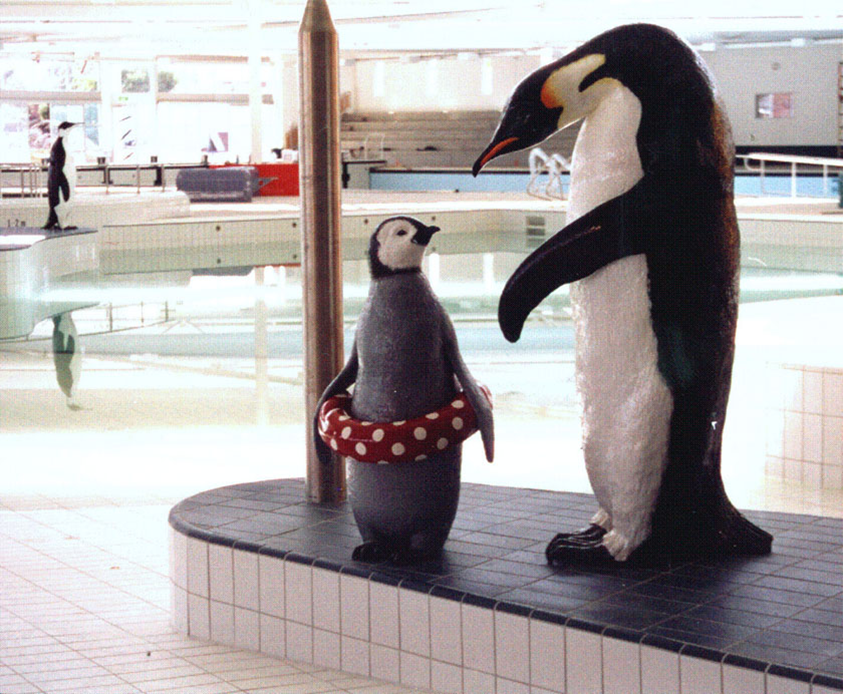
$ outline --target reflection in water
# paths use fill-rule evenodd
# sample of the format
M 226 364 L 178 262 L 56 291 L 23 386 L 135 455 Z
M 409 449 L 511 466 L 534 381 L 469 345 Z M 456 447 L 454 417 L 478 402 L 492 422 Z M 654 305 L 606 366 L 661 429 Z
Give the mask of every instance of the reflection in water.
M 86 409 L 71 411 L 57 386 L 52 347 L 53 321 L 42 322 L 28 341 L 0 342 L 0 427 L 4 458 L 37 461 L 4 478 L 4 487 L 31 484 L 35 489 L 48 485 L 179 485 L 188 493 L 219 485 L 266 478 L 304 475 L 304 421 L 301 364 L 302 343 L 298 269 L 280 271 L 268 268 L 246 277 L 195 277 L 187 289 L 124 287 L 114 295 L 122 301 L 73 312 L 85 355 L 85 376 L 78 394 Z M 496 398 L 497 466 L 486 464 L 479 441 L 466 442 L 463 479 L 475 482 L 590 492 L 581 457 L 581 436 L 574 382 L 572 334 L 566 292 L 558 293 L 538 310 L 520 342 L 512 346 L 501 337 L 494 317 L 500 287 L 520 259 L 515 253 L 490 256 L 442 256 L 433 264 L 441 276 L 438 292 L 454 320 L 464 356 L 477 378 L 490 386 Z M 841 493 L 773 483 L 765 474 L 765 365 L 786 345 L 803 353 L 822 345 L 841 354 L 841 297 L 772 302 L 759 299 L 841 293 L 841 276 L 763 270 L 744 272 L 738 355 L 725 441 L 725 474 L 730 496 L 745 506 L 841 515 Z M 367 291 L 367 268 L 349 262 L 344 266 L 346 327 L 350 331 Z M 811 334 L 800 326 L 809 321 L 818 328 Z

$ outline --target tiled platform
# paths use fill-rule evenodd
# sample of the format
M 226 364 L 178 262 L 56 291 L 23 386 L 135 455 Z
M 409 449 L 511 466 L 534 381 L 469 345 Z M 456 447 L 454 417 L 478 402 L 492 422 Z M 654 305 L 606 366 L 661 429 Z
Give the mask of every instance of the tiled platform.
M 443 692 L 568 692 L 647 692 L 815 693 L 842 690 L 842 522 L 838 519 L 766 512 L 747 514 L 776 537 L 771 556 L 685 564 L 665 570 L 618 567 L 592 571 L 555 570 L 546 565 L 543 552 L 552 532 L 584 526 L 596 508 L 591 495 L 464 484 L 457 518 L 442 560 L 411 569 L 353 563 L 349 554 L 360 538 L 348 507 L 307 505 L 302 480 L 274 480 L 214 489 L 184 500 L 171 511 L 172 540 L 171 571 L 174 620 L 179 629 L 194 636 L 249 647 L 275 655 Z

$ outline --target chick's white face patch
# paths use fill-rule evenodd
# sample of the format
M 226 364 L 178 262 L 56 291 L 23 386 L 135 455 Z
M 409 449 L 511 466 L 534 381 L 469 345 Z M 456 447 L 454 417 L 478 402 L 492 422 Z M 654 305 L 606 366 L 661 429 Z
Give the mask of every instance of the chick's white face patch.
M 403 219 L 397 219 L 386 222 L 377 233 L 378 249 L 378 260 L 391 270 L 399 270 L 420 267 L 425 251 L 425 246 L 411 242 L 417 230 L 410 221 Z

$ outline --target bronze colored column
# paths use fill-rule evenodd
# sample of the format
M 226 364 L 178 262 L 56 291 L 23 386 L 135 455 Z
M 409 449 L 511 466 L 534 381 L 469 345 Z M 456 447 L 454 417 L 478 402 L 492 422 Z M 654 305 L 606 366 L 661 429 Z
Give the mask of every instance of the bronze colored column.
M 321 393 L 343 366 L 343 333 L 341 253 L 340 247 L 341 207 L 339 68 L 337 35 L 326 0 L 308 0 L 299 30 L 299 68 L 300 90 L 299 165 L 302 232 L 305 398 L 307 429 L 307 495 L 312 502 L 341 502 L 346 496 L 345 464 L 342 456 L 334 455 L 330 464 L 321 465 L 313 444 L 313 415 Z

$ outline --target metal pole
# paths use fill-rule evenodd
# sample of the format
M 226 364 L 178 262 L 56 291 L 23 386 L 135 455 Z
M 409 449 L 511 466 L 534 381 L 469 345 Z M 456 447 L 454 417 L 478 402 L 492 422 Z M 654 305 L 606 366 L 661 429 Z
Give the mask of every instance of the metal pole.
M 300 125 L 299 129 L 303 291 L 307 473 L 306 480 L 308 498 L 313 502 L 341 502 L 346 496 L 345 464 L 342 456 L 332 455 L 330 463 L 322 466 L 314 448 L 312 432 L 314 410 L 323 391 L 343 366 L 342 297 L 340 238 L 341 217 L 339 74 L 337 35 L 325 0 L 308 0 L 299 31 Z

